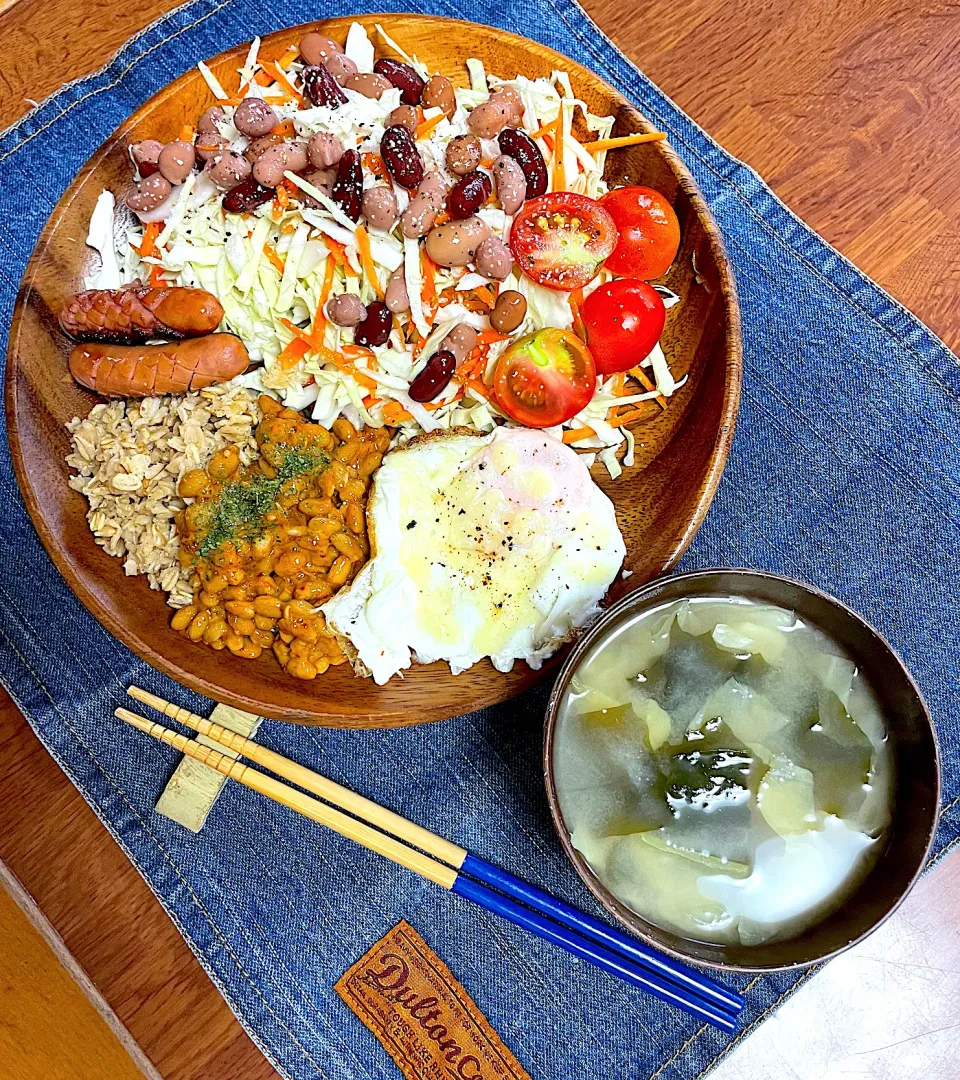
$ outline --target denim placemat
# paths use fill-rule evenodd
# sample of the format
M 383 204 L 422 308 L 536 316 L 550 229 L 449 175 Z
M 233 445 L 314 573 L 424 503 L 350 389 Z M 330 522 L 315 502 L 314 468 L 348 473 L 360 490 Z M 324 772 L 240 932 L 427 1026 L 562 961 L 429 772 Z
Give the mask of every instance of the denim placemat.
M 195 837 L 152 812 L 175 756 L 108 719 L 133 681 L 201 712 L 210 707 L 145 666 L 101 629 L 74 598 L 43 552 L 19 499 L 5 444 L 0 449 L 1 539 L 6 558 L 0 560 L 0 676 L 44 742 L 138 867 L 248 1031 L 281 1073 L 297 1080 L 396 1080 L 396 1067 L 331 989 L 336 978 L 401 916 L 408 919 L 440 954 L 537 1080 L 691 1080 L 707 1071 L 736 1041 L 704 1027 L 245 790 L 229 784 L 202 834 Z M 945 811 L 936 849 L 941 853 L 960 835 L 960 599 L 955 566 L 960 536 L 960 363 L 934 336 L 785 209 L 752 171 L 726 154 L 604 39 L 572 0 L 464 0 L 456 5 L 437 0 L 398 9 L 458 16 L 529 35 L 579 60 L 615 86 L 662 129 L 693 171 L 719 222 L 735 267 L 743 310 L 746 380 L 736 440 L 718 497 L 683 566 L 740 565 L 790 574 L 834 592 L 877 624 L 910 663 L 938 721 L 945 771 Z M 261 740 L 587 908 L 593 907 L 551 833 L 538 760 L 545 688 L 513 703 L 443 723 L 387 732 L 323 731 L 266 723 Z M 0 315 L 6 329 L 26 258 L 58 196 L 98 143 L 148 96 L 197 61 L 257 34 L 317 17 L 315 4 L 196 0 L 144 30 L 104 71 L 65 88 L 0 138 Z M 749 1001 L 740 1039 L 798 982 L 793 975 L 738 980 Z M 322 15 L 392 8 L 378 0 L 333 0 Z

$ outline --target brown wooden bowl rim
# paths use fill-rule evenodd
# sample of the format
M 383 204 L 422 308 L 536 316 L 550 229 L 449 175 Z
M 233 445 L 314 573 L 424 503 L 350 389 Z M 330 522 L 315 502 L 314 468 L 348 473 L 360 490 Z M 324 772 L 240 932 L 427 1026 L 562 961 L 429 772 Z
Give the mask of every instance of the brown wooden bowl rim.
M 926 867 L 940 818 L 941 770 L 938 735 L 927 704 L 910 671 L 896 650 L 871 623 L 838 598 L 808 583 L 783 575 L 740 567 L 712 567 L 656 579 L 623 598 L 609 609 L 572 648 L 555 682 L 546 710 L 542 759 L 546 794 L 552 822 L 564 852 L 593 896 L 617 922 L 655 948 L 686 962 L 715 970 L 733 973 L 768 973 L 800 970 L 814 966 L 845 952 L 874 932 L 899 908 Z M 819 956 L 789 963 L 747 964 L 703 958 L 663 941 L 659 936 L 660 928 L 625 905 L 599 880 L 580 853 L 575 849 L 561 812 L 556 791 L 553 764 L 553 748 L 559 703 L 576 668 L 583 656 L 627 608 L 639 611 L 658 599 L 657 592 L 669 583 L 683 582 L 685 595 L 698 595 L 698 585 L 710 582 L 717 575 L 739 575 L 745 583 L 743 590 L 723 589 L 737 595 L 750 596 L 749 581 L 768 580 L 791 586 L 834 607 L 861 625 L 871 637 L 880 653 L 885 653 L 900 670 L 910 691 L 916 699 L 930 735 L 934 752 L 933 766 L 936 791 L 921 858 L 915 871 L 900 894 L 876 920 L 856 936 Z M 759 951 L 768 946 L 752 946 Z M 789 944 L 789 939 L 774 944 Z
M 46 523 L 25 467 L 25 448 L 20 439 L 15 388 L 20 338 L 27 304 L 33 290 L 35 276 L 63 216 L 101 162 L 145 109 L 159 107 L 167 97 L 177 94 L 185 82 L 201 78 L 194 65 L 142 102 L 97 148 L 62 195 L 45 223 L 25 268 L 18 291 L 9 336 L 5 382 L 5 406 L 8 437 L 14 470 L 29 516 L 49 557 L 79 600 L 103 627 L 136 655 L 186 687 L 234 707 L 289 721 L 336 727 L 402 726 L 448 718 L 463 711 L 441 706 L 432 709 L 426 702 L 414 714 L 376 713 L 345 715 L 299 710 L 282 715 L 253 698 L 228 689 L 198 672 L 185 670 L 110 613 L 87 587 L 60 549 L 56 532 Z M 656 143 L 656 150 L 666 161 L 704 229 L 711 256 L 716 264 L 723 301 L 726 343 L 722 409 L 701 490 L 685 530 L 662 565 L 661 573 L 671 569 L 687 550 L 714 497 L 728 457 L 739 407 L 742 379 L 742 329 L 737 292 L 731 266 L 719 228 L 692 174 L 674 149 L 665 143 Z M 590 68 L 528 38 L 484 24 L 442 16 L 395 13 L 321 20 L 280 29 L 262 37 L 262 47 L 310 28 L 338 28 L 356 20 L 368 27 L 379 21 L 389 30 L 394 21 L 444 23 L 462 31 L 464 27 L 526 46 L 531 44 L 555 57 L 573 73 L 586 72 L 618 104 L 628 109 L 642 130 L 657 131 L 640 110 Z M 519 692 L 521 688 L 507 684 L 507 694 L 466 703 L 468 711 L 492 705 Z M 243 41 L 216 54 L 208 63 L 245 48 Z

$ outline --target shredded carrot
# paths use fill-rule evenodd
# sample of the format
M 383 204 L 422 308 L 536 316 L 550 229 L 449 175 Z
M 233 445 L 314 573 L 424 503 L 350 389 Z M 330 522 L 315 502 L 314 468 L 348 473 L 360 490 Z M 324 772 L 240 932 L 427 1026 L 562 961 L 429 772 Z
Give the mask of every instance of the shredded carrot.
M 374 359 L 375 355 L 371 349 L 365 347 L 352 344 L 344 344 L 340 346 L 343 355 L 350 359 L 366 359 L 369 361 Z
M 278 273 L 282 275 L 284 271 L 284 261 L 270 244 L 265 243 L 263 247 L 263 253 L 275 268 L 277 269 Z
M 260 71 L 255 76 L 253 81 L 259 85 L 264 86 L 269 85 L 270 81 L 274 81 L 266 71 Z
M 505 340 L 508 335 L 502 334 L 492 329 L 490 330 L 484 330 L 479 333 L 477 339 L 477 347 L 481 349 L 493 343 L 500 341 Z
M 535 131 L 530 133 L 530 137 L 534 139 L 541 138 L 552 131 L 555 125 L 555 121 L 551 121 L 544 124 Z
M 624 396 L 624 392 L 626 377 L 624 372 L 619 372 L 614 376 L 613 385 L 613 391 L 616 396 Z
M 277 64 L 269 61 L 262 61 L 261 66 L 275 81 L 282 91 L 292 99 L 302 103 L 301 95 L 297 92 L 287 76 L 278 66 Z
M 181 141 L 193 143 L 195 132 L 194 128 L 189 125 L 183 125 L 177 138 Z
M 362 399 L 362 403 L 364 407 L 369 409 L 379 403 L 379 399 L 374 397 L 372 394 L 369 394 Z
M 280 232 L 283 234 L 291 234 L 296 231 L 296 227 L 292 223 L 288 223 L 281 226 Z
M 373 175 L 378 176 L 389 176 L 384 162 L 380 155 L 372 152 L 364 152 L 361 156 L 362 163 L 364 168 Z
M 328 348 L 320 341 L 315 333 L 310 333 L 282 317 L 277 320 L 293 333 L 299 339 L 306 343 L 308 350 L 315 353 L 325 361 L 331 363 L 354 378 L 358 384 L 369 390 L 377 390 L 377 383 L 358 368 L 344 355 Z
M 292 61 L 296 59 L 299 54 L 299 50 L 297 46 L 291 45 L 277 62 L 279 67 L 282 69 L 286 69 Z
M 564 160 L 564 115 L 562 105 L 555 123 L 553 177 L 553 191 L 558 192 L 566 189 L 566 178 Z
M 330 297 L 336 264 L 332 256 L 327 259 L 317 308 L 313 321 L 311 333 L 315 340 L 322 341 L 326 320 L 324 312 L 325 306 Z
M 639 365 L 629 370 L 629 373 L 635 377 L 643 386 L 648 391 L 655 391 L 656 387 L 642 368 Z M 656 400 L 661 409 L 665 410 L 667 406 L 664 397 L 658 394 Z
M 283 212 L 290 206 L 290 199 L 287 191 L 283 184 L 276 186 L 273 202 L 275 210 L 279 213 Z
M 447 211 L 444 209 L 439 212 L 434 219 L 434 227 L 448 223 L 451 219 Z
M 297 365 L 302 358 L 310 349 L 309 343 L 302 338 L 298 337 L 294 337 L 292 341 L 285 347 L 278 357 L 278 361 L 282 368 L 289 370 Z
M 419 124 L 416 131 L 416 140 L 422 140 L 428 138 L 433 131 L 434 131 L 441 121 L 445 119 L 445 114 L 441 112 L 440 114 Z
M 295 133 L 295 129 L 293 121 L 289 119 L 277 125 L 271 130 L 271 134 L 286 137 L 292 137 Z
M 439 304 L 439 300 L 436 288 L 436 265 L 423 249 L 421 249 L 421 265 L 423 280 L 422 298 L 424 304 L 435 311 Z
M 562 442 L 568 444 L 596 436 L 595 430 L 592 427 L 586 426 L 579 428 L 571 429 L 564 432 L 562 436 Z
M 639 133 L 631 135 L 598 140 L 583 144 L 583 149 L 593 153 L 629 146 L 661 141 L 667 138 L 666 133 L 658 132 L 651 133 Z
M 345 250 L 345 246 L 327 235 L 324 241 L 330 252 L 334 263 L 343 266 L 347 266 L 347 262 Z
M 151 222 L 146 225 L 144 229 L 143 239 L 138 250 L 141 258 L 156 256 L 159 254 L 156 242 L 162 229 L 162 224 L 159 222 Z
M 370 239 L 366 228 L 361 224 L 355 229 L 355 238 L 362 268 L 368 280 L 379 299 L 383 300 L 383 290 L 378 280 L 374 263 L 372 257 Z
M 495 159 L 487 157 L 488 158 L 482 158 L 479 167 L 489 169 L 493 166 Z
M 390 400 L 383 406 L 383 415 L 384 419 L 388 424 L 395 425 L 406 419 L 410 419 L 411 415 L 395 400 Z
M 164 284 L 163 271 L 161 267 L 157 265 L 152 265 L 150 275 L 150 285 L 156 287 Z

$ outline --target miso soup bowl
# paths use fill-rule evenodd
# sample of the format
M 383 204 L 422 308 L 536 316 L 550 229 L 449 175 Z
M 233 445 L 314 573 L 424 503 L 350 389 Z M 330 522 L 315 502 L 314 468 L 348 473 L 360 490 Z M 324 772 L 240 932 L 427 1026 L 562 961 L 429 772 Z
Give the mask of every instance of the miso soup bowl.
M 838 954 L 869 935 L 901 904 L 925 865 L 938 822 L 940 781 L 937 741 L 930 715 L 915 683 L 897 654 L 876 630 L 838 600 L 799 582 L 757 571 L 716 568 L 664 578 L 633 593 L 609 609 L 571 651 L 557 679 L 547 710 L 544 747 L 545 782 L 552 818 L 564 850 L 596 899 L 617 921 L 652 946 L 687 961 L 726 971 L 775 971 L 805 967 Z M 554 779 L 553 756 L 558 708 L 568 685 L 585 655 L 628 619 L 664 603 L 699 596 L 740 596 L 793 610 L 801 619 L 819 628 L 849 654 L 874 689 L 882 708 L 892 745 L 894 771 L 894 805 L 883 852 L 855 892 L 837 910 L 797 937 L 756 946 L 712 944 L 680 936 L 649 921 L 621 903 L 598 878 L 572 843 L 559 806 Z

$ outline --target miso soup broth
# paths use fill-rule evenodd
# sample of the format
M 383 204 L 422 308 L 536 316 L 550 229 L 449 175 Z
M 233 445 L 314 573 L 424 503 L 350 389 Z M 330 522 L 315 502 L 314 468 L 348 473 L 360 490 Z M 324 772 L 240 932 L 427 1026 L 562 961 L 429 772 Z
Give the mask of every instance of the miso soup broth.
M 864 877 L 880 853 L 891 814 L 892 758 L 879 705 L 864 677 L 831 639 L 787 610 L 741 598 L 705 598 L 671 602 L 627 622 L 583 657 L 558 710 L 554 747 L 555 786 L 562 815 L 576 847 L 608 890 L 644 918 L 683 936 L 709 942 L 759 944 L 796 935 L 842 904 Z

